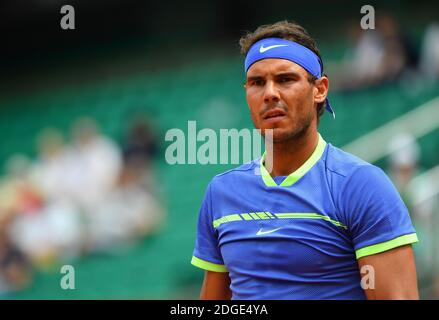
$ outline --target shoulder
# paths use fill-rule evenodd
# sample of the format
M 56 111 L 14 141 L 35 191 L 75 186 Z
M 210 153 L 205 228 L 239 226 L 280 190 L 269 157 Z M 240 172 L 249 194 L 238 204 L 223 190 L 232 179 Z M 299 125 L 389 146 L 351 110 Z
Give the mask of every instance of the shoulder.
M 259 170 L 259 164 L 260 158 L 257 158 L 240 166 L 226 171 L 221 173 L 214 176 L 209 185 L 214 187 L 220 185 L 224 187 L 224 185 L 233 184 L 239 181 L 241 183 L 249 178 L 254 175 L 256 170 Z
M 382 169 L 340 149 L 333 146 L 329 145 L 328 152 L 326 159 L 326 174 L 336 206 L 340 209 L 345 209 L 349 211 L 361 211 L 361 208 L 365 209 L 371 206 L 380 206 L 383 208 L 392 205 L 400 204 L 401 200 L 398 192 L 388 176 Z
M 328 143 L 328 148 L 325 161 L 326 170 L 331 174 L 335 174 L 341 178 L 338 180 L 347 181 L 360 178 L 367 179 L 380 177 L 387 178 L 387 176 L 382 169 L 352 154 L 342 150 Z
M 380 225 L 380 229 L 383 233 L 391 230 L 393 225 L 401 225 L 406 222 L 407 210 L 396 188 L 384 171 L 380 168 L 365 161 L 336 147 L 330 146 L 328 153 L 326 164 L 326 170 L 327 180 L 331 190 L 331 194 L 338 213 L 340 221 L 347 225 L 353 234 L 361 232 L 362 228 L 369 226 L 373 231 L 376 225 Z
M 374 167 L 379 169 L 379 168 L 369 163 L 350 153 L 346 152 L 341 149 L 336 147 L 329 143 L 328 142 L 328 146 L 327 153 L 325 159 L 326 168 L 328 171 L 338 175 L 342 177 L 348 178 L 353 175 L 356 171 L 361 170 L 370 170 Z
M 352 191 L 359 188 L 363 191 L 373 189 L 377 190 L 377 189 L 393 187 L 393 185 L 384 171 L 380 168 L 334 146 L 329 143 L 325 161 L 326 172 L 333 185 L 333 190 L 343 194 L 347 186 Z

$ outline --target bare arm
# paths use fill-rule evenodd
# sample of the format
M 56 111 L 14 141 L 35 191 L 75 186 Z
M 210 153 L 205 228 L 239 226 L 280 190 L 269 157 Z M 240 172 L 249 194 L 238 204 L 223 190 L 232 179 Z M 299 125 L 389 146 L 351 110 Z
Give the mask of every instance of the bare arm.
M 228 272 L 220 272 L 206 271 L 205 274 L 203 284 L 201 289 L 200 300 L 230 300 L 232 295 L 230 288 L 230 278 Z
M 366 295 L 369 300 L 400 299 L 406 300 L 413 299 L 419 299 L 417 283 L 415 262 L 413 252 L 411 245 L 405 245 L 380 253 L 360 258 L 358 261 L 363 280 L 368 277 L 369 288 L 364 288 Z M 371 285 L 374 277 L 374 289 Z M 372 272 L 367 271 L 373 270 L 373 277 Z

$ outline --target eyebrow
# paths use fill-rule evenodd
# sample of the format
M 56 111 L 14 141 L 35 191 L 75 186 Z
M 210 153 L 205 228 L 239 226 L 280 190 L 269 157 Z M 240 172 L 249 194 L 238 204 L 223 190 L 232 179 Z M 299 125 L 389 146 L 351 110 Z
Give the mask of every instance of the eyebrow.
M 294 77 L 300 77 L 299 73 L 290 71 L 286 72 L 281 72 L 274 75 L 275 78 L 284 77 L 289 77 L 287 76 Z M 255 76 L 251 76 L 247 77 L 247 81 L 251 81 L 260 80 L 264 78 L 264 76 L 261 76 L 257 75 Z
M 288 76 L 293 77 L 300 77 L 300 74 L 299 73 L 290 71 L 291 72 L 283 72 L 276 74 L 275 73 L 275 77 L 284 77 Z
M 264 78 L 261 76 L 250 76 L 249 78 L 248 76 L 246 80 L 249 81 L 251 81 L 260 80 Z

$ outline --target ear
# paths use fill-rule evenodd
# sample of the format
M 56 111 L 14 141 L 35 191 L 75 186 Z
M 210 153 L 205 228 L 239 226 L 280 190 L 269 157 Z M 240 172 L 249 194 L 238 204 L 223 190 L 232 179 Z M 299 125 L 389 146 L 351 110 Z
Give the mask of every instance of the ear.
M 314 87 L 314 102 L 318 104 L 324 102 L 327 96 L 329 87 L 329 79 L 325 76 L 323 76 L 319 79 L 315 80 Z

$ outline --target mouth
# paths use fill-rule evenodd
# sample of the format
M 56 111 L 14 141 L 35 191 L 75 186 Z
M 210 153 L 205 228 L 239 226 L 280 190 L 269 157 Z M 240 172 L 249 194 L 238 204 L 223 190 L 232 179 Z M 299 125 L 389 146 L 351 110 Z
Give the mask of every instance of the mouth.
M 263 120 L 266 121 L 273 122 L 281 120 L 286 116 L 286 112 L 279 108 L 276 108 L 266 112 L 263 116 Z

